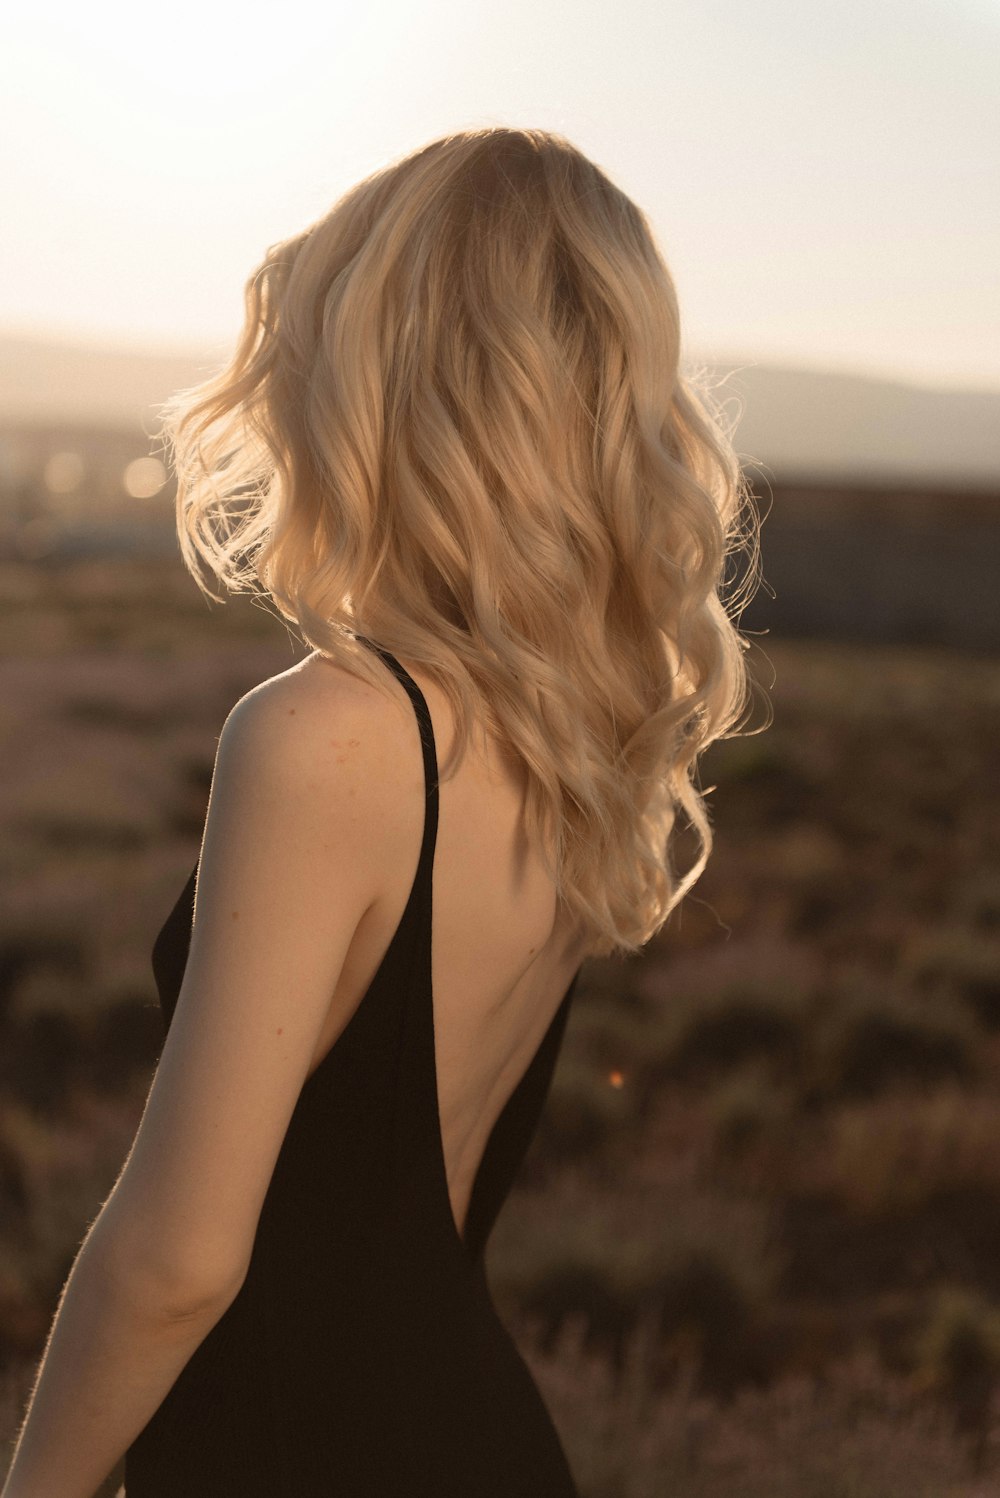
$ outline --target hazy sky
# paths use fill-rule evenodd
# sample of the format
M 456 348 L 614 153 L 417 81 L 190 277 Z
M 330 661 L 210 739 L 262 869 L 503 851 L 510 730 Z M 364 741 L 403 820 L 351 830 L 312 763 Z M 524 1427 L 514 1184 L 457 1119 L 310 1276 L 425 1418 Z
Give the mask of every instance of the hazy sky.
M 944 384 L 1000 386 L 1000 0 L 874 0 L 847 6 L 812 0 L 517 0 L 489 6 L 464 0 L 246 3 L 179 0 L 157 7 L 6 2 L 0 14 L 0 327 L 135 342 L 227 346 L 240 326 L 243 283 L 268 244 L 302 228 L 360 177 L 442 133 L 496 122 L 560 130 L 597 161 L 649 214 L 679 290 L 685 352 L 710 359 L 774 360 Z

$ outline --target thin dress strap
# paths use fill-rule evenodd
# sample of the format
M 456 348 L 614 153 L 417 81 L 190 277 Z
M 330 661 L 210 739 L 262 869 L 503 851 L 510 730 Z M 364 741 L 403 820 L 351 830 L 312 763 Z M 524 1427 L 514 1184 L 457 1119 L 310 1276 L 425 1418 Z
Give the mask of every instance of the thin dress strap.
M 375 641 L 358 633 L 354 639 L 378 654 L 408 692 L 417 718 L 422 747 L 425 777 L 425 828 L 418 869 L 418 879 L 427 864 L 433 857 L 438 821 L 438 766 L 433 725 L 427 701 L 420 687 L 394 655 Z

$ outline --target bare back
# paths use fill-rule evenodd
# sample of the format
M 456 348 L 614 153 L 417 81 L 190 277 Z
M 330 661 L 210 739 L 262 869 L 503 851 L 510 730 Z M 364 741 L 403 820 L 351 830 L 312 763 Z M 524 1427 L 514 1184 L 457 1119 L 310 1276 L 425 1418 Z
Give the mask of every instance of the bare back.
M 438 831 L 433 869 L 432 983 L 438 1100 L 443 1151 L 454 1222 L 461 1237 L 474 1181 L 490 1133 L 542 1040 L 584 955 L 580 930 L 560 917 L 553 882 L 523 832 L 525 773 L 500 746 L 480 732 L 456 773 L 439 787 Z M 372 982 L 402 917 L 417 866 L 424 826 L 425 792 L 419 730 L 407 692 L 386 667 L 386 679 L 398 704 L 399 763 L 406 768 L 384 793 L 394 798 L 398 856 L 384 874 L 384 886 L 357 926 L 309 1071 L 315 1071 L 339 1036 L 343 1014 L 354 1011 Z M 449 699 L 431 679 L 405 661 L 400 662 L 425 695 L 441 765 L 445 762 L 455 736 Z M 292 669 L 325 672 L 341 670 L 317 652 Z

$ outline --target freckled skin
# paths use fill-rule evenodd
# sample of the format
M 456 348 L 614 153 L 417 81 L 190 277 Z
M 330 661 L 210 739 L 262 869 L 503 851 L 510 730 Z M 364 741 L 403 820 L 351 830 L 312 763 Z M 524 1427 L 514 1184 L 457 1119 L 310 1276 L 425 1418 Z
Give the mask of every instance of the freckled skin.
M 345 742 L 348 749 L 357 748 L 360 743 L 360 739 L 351 739 Z M 342 741 L 331 739 L 330 744 L 334 749 L 342 747 Z M 346 754 L 337 758 L 336 762 L 341 764 L 346 762 L 348 756 Z

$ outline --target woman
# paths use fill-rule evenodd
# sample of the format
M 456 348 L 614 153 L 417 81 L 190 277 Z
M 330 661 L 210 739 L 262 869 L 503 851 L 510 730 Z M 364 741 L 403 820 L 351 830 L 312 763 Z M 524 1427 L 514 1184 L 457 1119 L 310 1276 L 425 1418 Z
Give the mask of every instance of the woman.
M 202 561 L 232 590 L 259 586 L 313 648 L 299 664 L 252 689 L 228 714 L 220 735 L 200 857 L 152 952 L 168 1033 L 134 1144 L 68 1278 L 2 1498 L 90 1498 L 124 1453 L 126 1498 L 570 1498 L 577 1490 L 554 1424 L 490 1297 L 482 1259 L 488 1236 L 538 1122 L 584 959 L 639 951 L 703 871 L 712 843 L 706 807 L 692 781 L 698 753 L 733 726 L 749 695 L 740 637 L 719 596 L 723 565 L 738 535 L 757 546 L 744 476 L 708 398 L 680 375 L 676 294 L 642 212 L 563 136 L 492 127 L 443 137 L 359 184 L 305 232 L 271 249 L 246 288 L 246 326 L 228 368 L 167 406 L 182 556 L 197 580 Z M 699 860 L 679 879 L 668 846 L 679 807 L 700 838 Z

